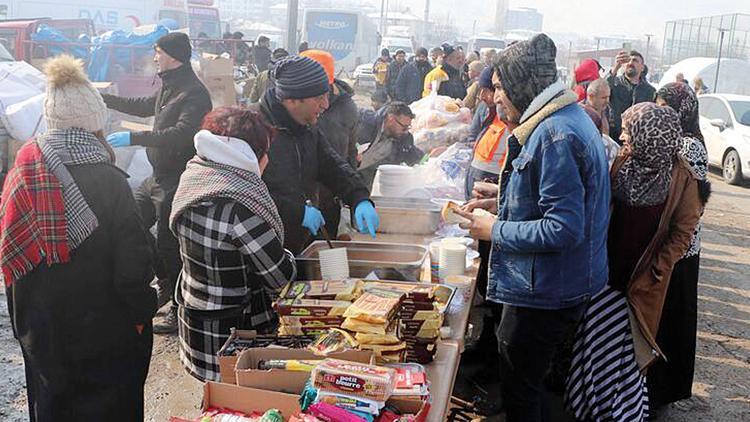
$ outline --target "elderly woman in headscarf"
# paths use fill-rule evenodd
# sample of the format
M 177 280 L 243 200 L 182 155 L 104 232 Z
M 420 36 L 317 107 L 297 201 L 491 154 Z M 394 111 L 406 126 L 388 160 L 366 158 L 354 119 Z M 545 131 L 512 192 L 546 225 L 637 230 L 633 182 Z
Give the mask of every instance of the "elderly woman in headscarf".
M 697 287 L 699 274 L 701 243 L 701 222 L 695 228 L 689 248 L 682 258 L 675 264 L 667 292 L 659 330 L 656 339 L 667 360 L 658 362 L 648 371 L 648 389 L 651 408 L 658 408 L 667 404 L 691 397 L 695 362 L 697 318 Z M 699 114 L 697 97 L 687 84 L 674 82 L 666 85 L 657 91 L 656 104 L 673 108 L 678 113 L 682 130 L 682 139 L 679 153 L 689 164 L 697 177 L 701 201 L 704 206 L 710 194 L 710 183 L 707 179 L 708 171 L 708 159 L 703 137 L 699 125 Z
M 283 248 L 284 228 L 278 211 L 261 176 L 269 161 L 267 153 L 270 147 L 273 131 L 257 113 L 240 107 L 219 107 L 205 116 L 202 127 L 193 140 L 198 155 L 188 162 L 177 189 L 170 218 L 170 228 L 178 239 L 183 264 L 175 294 L 178 307 L 179 356 L 186 370 L 198 380 L 220 381 L 217 353 L 229 337 L 231 328 L 254 330 L 261 332 L 275 332 L 278 318 L 271 308 L 270 296 L 274 295 L 295 276 L 295 263 L 293 255 Z
M 640 103 L 623 113 L 623 150 L 612 166 L 613 207 L 608 239 L 609 281 L 603 290 L 592 298 L 576 336 L 571 367 L 567 382 L 566 401 L 578 420 L 639 421 L 649 417 L 649 406 L 644 371 L 663 355 L 656 340 L 662 308 L 674 264 L 686 253 L 702 210 L 696 175 L 679 153 L 682 146 L 682 131 L 679 117 L 674 110 L 651 103 Z

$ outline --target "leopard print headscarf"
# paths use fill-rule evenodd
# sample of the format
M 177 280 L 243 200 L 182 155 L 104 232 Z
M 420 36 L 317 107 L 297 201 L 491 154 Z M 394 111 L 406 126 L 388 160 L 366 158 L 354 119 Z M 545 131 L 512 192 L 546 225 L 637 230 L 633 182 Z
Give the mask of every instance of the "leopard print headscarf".
M 613 184 L 614 197 L 630 205 L 642 207 L 662 204 L 667 198 L 671 182 L 671 174 L 675 158 L 682 144 L 682 131 L 678 115 L 671 107 L 660 107 L 653 103 L 638 103 L 627 110 L 622 114 L 623 131 L 629 138 L 629 155 L 616 175 Z
M 665 85 L 657 91 L 656 97 L 662 99 L 673 109 L 678 113 L 684 136 L 694 137 L 702 143 L 705 143 L 699 124 L 699 104 L 696 95 L 687 84 L 680 82 L 673 82 Z

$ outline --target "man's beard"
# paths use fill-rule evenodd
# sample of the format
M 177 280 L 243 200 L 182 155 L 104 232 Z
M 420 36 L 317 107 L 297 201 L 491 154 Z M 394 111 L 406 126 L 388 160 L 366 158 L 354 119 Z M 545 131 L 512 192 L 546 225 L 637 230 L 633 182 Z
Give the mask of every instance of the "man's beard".
M 633 77 L 637 76 L 638 72 L 636 68 L 634 67 L 630 67 L 626 69 L 625 74 L 625 75 L 629 77 Z

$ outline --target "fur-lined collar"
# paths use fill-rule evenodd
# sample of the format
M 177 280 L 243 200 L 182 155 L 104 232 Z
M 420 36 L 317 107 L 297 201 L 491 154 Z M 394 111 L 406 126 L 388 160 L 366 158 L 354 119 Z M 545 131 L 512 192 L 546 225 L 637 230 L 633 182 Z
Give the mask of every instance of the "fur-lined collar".
M 521 145 L 524 145 L 536 127 L 546 118 L 557 111 L 569 105 L 577 102 L 577 96 L 573 91 L 565 90 L 552 93 L 552 99 L 542 103 L 538 108 L 536 112 L 528 116 L 524 113 L 525 118 L 521 118 L 523 123 L 514 130 L 513 134 Z M 537 100 L 544 95 L 547 91 L 546 89 L 543 93 L 536 97 L 527 111 L 528 112 Z

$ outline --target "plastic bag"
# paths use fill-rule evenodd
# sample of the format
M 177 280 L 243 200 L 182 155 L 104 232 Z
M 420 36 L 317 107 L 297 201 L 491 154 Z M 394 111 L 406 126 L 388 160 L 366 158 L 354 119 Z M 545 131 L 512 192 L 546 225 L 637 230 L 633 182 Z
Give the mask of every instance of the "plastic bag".
M 47 129 L 46 121 L 43 117 L 43 107 L 45 94 L 39 94 L 24 101 L 8 106 L 5 110 L 5 114 L 1 116 L 3 124 L 11 137 L 18 140 L 27 140 L 37 135 L 45 133 Z
M 443 127 L 453 123 L 460 123 L 469 124 L 471 121 L 471 112 L 468 108 L 464 107 L 461 101 L 445 96 L 432 94 L 411 104 L 410 107 L 416 116 L 412 123 L 412 127 L 416 131 L 423 129 L 433 129 Z
M 473 149 L 468 145 L 460 143 L 455 143 L 439 156 L 431 159 L 425 164 L 417 167 L 419 174 L 425 185 L 425 189 L 429 191 L 432 198 L 444 198 L 455 199 L 463 201 L 465 194 L 465 180 L 472 157 Z
M 470 125 L 460 122 L 454 122 L 442 127 L 434 129 L 426 128 L 413 132 L 415 145 L 423 151 L 430 151 L 435 148 L 452 145 L 463 140 L 468 136 L 470 129 Z

